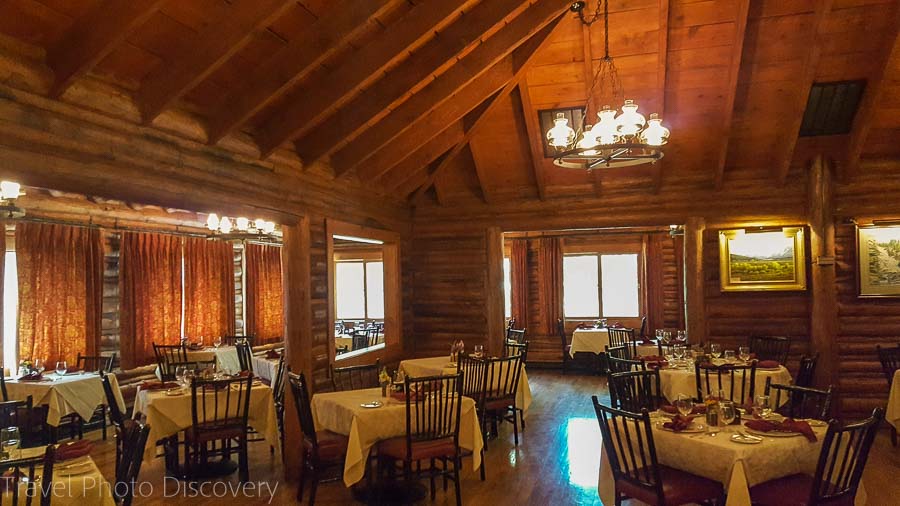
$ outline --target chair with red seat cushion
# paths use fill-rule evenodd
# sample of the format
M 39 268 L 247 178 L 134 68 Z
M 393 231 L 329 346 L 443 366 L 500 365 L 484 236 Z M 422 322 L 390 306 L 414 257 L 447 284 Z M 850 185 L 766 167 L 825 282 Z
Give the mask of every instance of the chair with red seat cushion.
M 406 377 L 404 390 L 410 395 L 406 395 L 406 435 L 382 441 L 378 445 L 377 453 L 379 476 L 387 463 L 402 462 L 405 480 L 411 481 L 414 475 L 428 475 L 430 482 L 431 499 L 435 499 L 435 478 L 440 477 L 454 481 L 457 506 L 461 505 L 460 479 L 461 455 L 459 444 L 459 436 L 462 399 L 462 373 L 458 372 L 454 375 L 434 376 L 415 378 Z M 429 461 L 430 465 L 423 470 L 421 461 Z M 441 462 L 441 467 L 436 466 L 437 462 Z M 416 468 L 414 473 L 413 462 Z
M 882 347 L 876 344 L 876 352 L 881 363 L 884 374 L 888 384 L 888 389 L 892 388 L 892 384 L 895 373 L 900 367 L 900 343 L 896 346 L 892 347 Z M 898 433 L 896 427 L 889 426 L 891 433 L 891 439 L 892 445 L 896 447 L 898 443 Z
M 302 501 L 307 468 L 311 473 L 310 506 L 314 504 L 318 484 L 321 471 L 328 467 L 339 467 L 343 468 L 347 450 L 348 438 L 346 436 L 328 431 L 316 431 L 310 401 L 307 385 L 304 375 L 292 373 L 288 367 L 287 379 L 292 392 L 301 429 L 303 435 L 302 448 L 303 462 L 301 463 L 297 498 L 298 502 Z
M 484 419 L 491 421 L 493 431 L 496 435 L 498 422 L 507 421 L 513 424 L 515 446 L 518 446 L 518 429 L 520 422 L 524 421 L 521 407 L 517 406 L 516 402 L 518 386 L 523 364 L 527 358 L 527 347 L 518 355 L 508 357 L 488 359 L 488 373 L 486 383 L 486 396 L 484 406 Z
M 661 382 L 658 369 L 632 371 L 609 374 L 608 383 L 611 402 L 614 407 L 632 412 L 638 412 L 642 409 L 655 412 L 663 403 L 663 397 L 661 391 Z
M 701 401 L 710 395 L 715 396 L 720 392 L 724 392 L 726 399 L 741 405 L 752 403 L 755 398 L 755 381 L 757 364 L 755 360 L 749 365 L 724 364 L 719 366 L 708 363 L 695 363 L 695 379 L 697 394 L 697 400 Z M 723 381 L 723 377 L 727 378 L 727 381 Z
M 785 417 L 792 418 L 826 420 L 830 418 L 832 395 L 833 386 L 829 385 L 827 390 L 823 390 L 792 385 L 773 384 L 771 376 L 766 378 L 765 395 L 774 398 L 773 406 L 779 406 L 777 412 Z M 782 398 L 788 400 L 783 403 Z
M 678 505 L 691 503 L 712 502 L 724 505 L 725 495 L 722 483 L 659 464 L 654 443 L 648 410 L 644 409 L 638 414 L 601 405 L 597 397 L 591 396 L 602 434 L 602 438 L 615 482 L 615 504 L 619 506 L 625 498 L 633 498 L 650 505 Z M 618 458 L 626 454 L 631 458 Z
M 884 415 L 883 408 L 876 408 L 869 419 L 843 426 L 834 419 L 829 424 L 828 431 L 823 442 L 814 476 L 798 474 L 772 480 L 751 487 L 750 492 L 752 503 L 761 506 L 790 504 L 801 506 L 834 505 L 849 506 L 853 505 L 863 471 L 879 425 Z

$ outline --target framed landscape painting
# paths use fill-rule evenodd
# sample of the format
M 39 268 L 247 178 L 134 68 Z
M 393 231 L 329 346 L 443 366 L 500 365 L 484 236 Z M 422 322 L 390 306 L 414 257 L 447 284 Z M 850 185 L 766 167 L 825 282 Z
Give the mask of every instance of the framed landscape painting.
M 900 226 L 857 227 L 859 293 L 861 297 L 900 297 Z
M 722 291 L 797 291 L 806 289 L 806 265 L 804 233 L 802 227 L 791 227 L 778 230 L 746 231 L 742 229 L 719 231 L 720 255 L 720 282 Z

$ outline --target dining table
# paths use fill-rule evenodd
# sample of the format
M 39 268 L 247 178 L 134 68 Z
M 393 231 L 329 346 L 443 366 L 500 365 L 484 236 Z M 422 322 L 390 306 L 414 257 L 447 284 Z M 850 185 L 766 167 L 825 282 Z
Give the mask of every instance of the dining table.
M 55 506 L 112 506 L 116 504 L 112 494 L 112 485 L 107 481 L 90 455 L 79 457 L 54 463 L 51 494 L 51 503 Z M 46 446 L 37 447 L 18 450 L 17 459 L 28 459 L 41 456 L 46 452 Z M 0 503 L 7 504 L 12 500 L 12 488 L 3 487 L 3 491 L 0 495 Z M 19 486 L 20 502 L 26 491 L 26 484 L 20 482 Z M 35 471 L 36 476 L 43 474 L 43 466 L 36 466 Z
M 255 376 L 270 384 L 274 384 L 274 380 L 276 375 L 279 358 L 270 358 L 265 355 L 256 355 L 251 358 L 252 369 Z
M 897 430 L 900 431 L 900 370 L 896 370 L 894 374 L 892 381 L 886 413 L 886 421 Z
M 241 369 L 236 347 L 224 345 L 219 347 L 211 346 L 196 348 L 187 347 L 185 351 L 186 362 L 205 362 L 215 360 L 218 369 L 228 374 L 232 374 L 240 371 Z M 157 378 L 162 377 L 158 366 L 155 371 Z
M 456 374 L 457 370 L 457 364 L 450 361 L 448 356 L 434 357 L 402 360 L 399 365 L 399 369 L 403 371 L 407 376 L 414 377 L 418 377 L 440 375 L 449 375 Z M 527 411 L 532 403 L 532 395 L 525 367 L 523 363 L 518 382 L 516 394 L 516 407 L 523 410 L 523 416 L 527 415 Z M 495 372 L 493 376 L 498 383 L 504 376 L 502 372 Z
M 605 353 L 605 349 L 609 344 L 609 336 L 607 328 L 582 328 L 577 329 L 573 332 L 570 350 L 570 356 L 574 358 L 576 353 L 591 353 L 597 355 Z M 636 351 L 638 356 L 658 355 L 658 346 L 651 341 L 639 341 L 636 346 Z
M 152 443 L 175 435 L 192 426 L 192 396 L 190 388 L 178 387 L 170 389 L 144 389 L 139 385 L 135 398 L 134 414 L 142 413 L 146 418 L 146 424 L 150 425 L 149 442 L 143 456 L 145 463 L 153 459 L 156 454 L 156 446 Z M 260 382 L 254 381 L 250 391 L 248 418 L 248 424 L 261 434 L 269 445 L 276 450 L 280 447 L 272 388 Z M 214 406 L 214 402 L 207 402 L 207 406 Z
M 316 430 L 327 430 L 348 436 L 348 444 L 343 475 L 343 483 L 349 487 L 361 481 L 364 477 L 371 448 L 380 441 L 406 435 L 406 401 L 396 399 L 391 396 L 383 397 L 380 388 L 364 389 L 313 394 L 311 405 Z M 459 442 L 460 447 L 472 453 L 473 469 L 477 470 L 481 465 L 481 451 L 483 447 L 483 440 L 474 400 L 468 397 L 463 397 L 461 403 Z M 374 401 L 379 401 L 382 405 L 375 407 L 370 407 Z
M 79 371 L 62 375 L 45 372 L 40 380 L 32 380 L 5 378 L 4 382 L 9 400 L 25 401 L 31 395 L 33 406 L 48 405 L 47 424 L 58 428 L 62 418 L 76 412 L 83 420 L 90 420 L 98 406 L 108 404 L 99 373 Z M 124 412 L 126 408 L 115 374 L 107 374 L 119 408 Z
M 684 395 L 693 398 L 697 397 L 697 389 L 695 368 L 693 362 L 688 360 L 659 368 L 661 393 L 670 403 L 678 399 L 679 395 Z M 782 365 L 772 368 L 757 368 L 754 383 L 754 395 L 762 395 L 765 391 L 766 380 L 771 378 L 772 384 L 784 384 L 788 385 L 792 383 L 792 377 L 787 368 Z M 730 386 L 730 377 L 723 375 L 723 389 L 727 392 Z M 789 396 L 784 396 L 781 403 L 787 402 Z M 715 364 L 724 364 L 724 361 L 714 361 Z M 735 393 L 740 392 L 736 386 Z
M 727 495 L 726 506 L 751 506 L 749 487 L 774 479 L 800 473 L 812 475 L 815 471 L 827 428 L 825 422 L 811 422 L 817 441 L 811 442 L 799 433 L 775 436 L 763 435 L 758 443 L 748 444 L 731 441 L 731 434 L 745 429 L 740 426 L 730 425 L 714 436 L 710 436 L 698 425 L 698 431 L 673 432 L 662 427 L 667 418 L 659 416 L 651 416 L 651 422 L 653 442 L 659 463 L 674 468 L 723 483 Z M 601 453 L 598 493 L 603 504 L 615 504 L 615 483 L 605 444 Z M 865 488 L 861 482 L 854 504 L 861 506 L 866 504 Z

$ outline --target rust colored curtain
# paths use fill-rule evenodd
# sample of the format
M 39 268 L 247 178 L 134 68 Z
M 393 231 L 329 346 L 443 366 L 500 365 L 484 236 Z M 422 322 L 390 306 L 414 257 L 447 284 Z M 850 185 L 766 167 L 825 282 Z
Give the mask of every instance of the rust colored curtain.
M 234 335 L 235 306 L 234 293 L 234 254 L 232 244 L 223 241 L 198 238 L 186 238 L 184 244 L 184 295 L 185 299 L 184 318 L 184 334 L 193 339 L 203 335 L 209 343 L 212 336 Z
M 273 342 L 283 340 L 283 302 L 281 252 L 281 247 L 253 244 L 247 244 L 245 252 L 245 265 L 246 285 L 245 289 L 246 305 L 246 322 L 247 334 L 254 336 L 259 343 Z
M 556 335 L 557 329 L 557 319 L 562 316 L 562 254 L 560 240 L 556 237 L 538 239 L 538 247 L 537 264 L 539 280 L 539 303 L 544 315 L 541 331 L 545 335 Z
M 120 312 L 121 350 L 122 367 L 127 369 L 151 363 L 155 360 L 152 344 L 176 344 L 180 341 L 182 318 L 182 238 L 171 235 L 124 232 L 122 236 L 120 258 L 121 308 Z
M 99 230 L 53 224 L 19 223 L 15 227 L 19 298 L 18 333 L 19 359 L 42 359 L 50 369 L 56 361 L 63 360 L 75 364 L 78 354 L 97 355 L 99 351 L 102 303 L 103 249 Z
M 510 271 L 511 287 L 511 312 L 517 323 L 517 328 L 527 328 L 528 322 L 528 244 L 526 239 L 516 239 L 511 241 Z

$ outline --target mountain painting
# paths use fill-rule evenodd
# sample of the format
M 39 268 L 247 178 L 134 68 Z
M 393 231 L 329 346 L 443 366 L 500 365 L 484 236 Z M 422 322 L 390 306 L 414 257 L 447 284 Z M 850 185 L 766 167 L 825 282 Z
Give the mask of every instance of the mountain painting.
M 796 278 L 795 267 L 795 260 L 794 241 L 793 237 L 788 237 L 782 232 L 767 232 L 761 233 L 747 234 L 732 238 L 729 242 L 729 269 L 732 281 L 737 282 L 779 282 L 792 281 Z
M 900 227 L 872 227 L 870 228 L 860 228 L 858 233 L 859 255 L 860 295 L 883 296 L 900 296 Z

